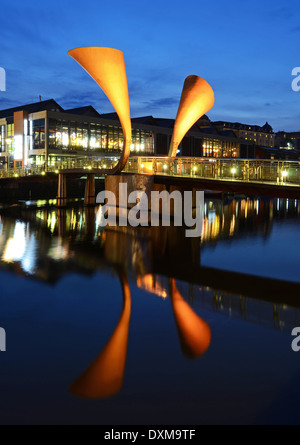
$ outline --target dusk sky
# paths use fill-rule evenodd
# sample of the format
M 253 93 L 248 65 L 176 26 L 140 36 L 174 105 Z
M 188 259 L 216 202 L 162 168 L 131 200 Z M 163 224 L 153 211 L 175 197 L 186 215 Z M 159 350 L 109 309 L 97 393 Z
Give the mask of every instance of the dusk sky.
M 5 92 L 0 91 L 0 109 L 6 108 L 38 101 L 41 94 L 43 100 L 52 98 L 65 108 L 92 105 L 101 113 L 112 112 L 112 106 L 94 81 L 67 53 L 70 49 L 82 46 L 101 46 L 117 48 L 123 51 L 126 64 L 132 117 L 146 115 L 158 117 L 175 118 L 184 80 L 189 74 L 196 74 L 207 80 L 214 89 L 216 98 L 215 107 L 207 114 L 211 119 L 262 125 L 267 121 L 275 130 L 300 131 L 300 92 L 296 93 L 291 88 L 293 68 L 300 66 L 300 9 L 299 0 L 254 0 L 250 2 L 243 0 L 214 0 L 210 1 L 194 0 L 154 0 L 147 2 L 133 0 L 121 1 L 84 0 L 42 2 L 38 1 L 1 0 L 1 25 L 0 66 L 6 70 L 7 83 Z

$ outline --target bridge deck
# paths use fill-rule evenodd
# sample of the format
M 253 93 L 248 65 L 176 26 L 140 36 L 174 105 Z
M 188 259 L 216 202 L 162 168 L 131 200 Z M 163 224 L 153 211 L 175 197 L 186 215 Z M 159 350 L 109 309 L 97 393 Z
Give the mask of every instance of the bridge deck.
M 202 158 L 184 158 L 150 157 L 137 156 L 130 157 L 123 172 L 132 174 L 151 175 L 159 177 L 159 181 L 179 181 L 189 185 L 193 183 L 206 189 L 247 193 L 259 193 L 271 196 L 282 196 L 300 198 L 300 161 L 257 160 Z M 36 176 L 45 176 L 49 174 L 85 175 L 90 174 L 101 175 L 101 170 L 112 168 L 117 164 L 117 158 L 96 157 L 72 158 L 47 166 L 46 165 L 33 168 L 26 168 L 6 170 L 0 170 L 0 180 L 7 178 L 15 179 Z

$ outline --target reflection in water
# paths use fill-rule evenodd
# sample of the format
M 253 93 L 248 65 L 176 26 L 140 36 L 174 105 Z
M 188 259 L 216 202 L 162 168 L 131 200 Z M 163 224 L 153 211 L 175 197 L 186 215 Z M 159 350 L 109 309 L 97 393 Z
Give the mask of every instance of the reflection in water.
M 116 394 L 122 389 L 125 369 L 128 339 L 131 308 L 131 299 L 130 290 L 127 277 L 125 273 L 119 272 L 123 295 L 123 308 L 121 316 L 116 328 L 110 339 L 100 354 L 90 367 L 71 385 L 70 389 L 72 393 L 78 396 L 91 399 L 97 399 L 110 397 Z M 172 305 L 180 342 L 182 349 L 184 355 L 190 358 L 196 358 L 204 354 L 209 347 L 211 340 L 211 332 L 208 324 L 201 319 L 191 308 L 181 295 L 176 286 L 175 279 L 170 279 Z
M 131 296 L 127 276 L 121 271 L 119 275 L 122 287 L 123 297 L 123 308 L 121 316 L 116 328 L 110 339 L 100 354 L 91 366 L 71 385 L 70 389 L 73 394 L 83 397 L 92 399 L 109 397 L 119 392 L 122 387 L 125 368 L 131 309 Z
M 293 298 L 289 298 L 290 290 L 281 295 L 276 301 L 269 283 L 259 287 L 249 286 L 245 276 L 238 278 L 229 273 L 222 276 L 211 270 L 209 280 L 206 268 L 201 267 L 201 251 L 205 250 L 207 245 L 214 244 L 220 240 L 228 240 L 232 243 L 237 240 L 251 236 L 258 236 L 264 239 L 270 235 L 274 221 L 282 221 L 290 219 L 297 223 L 300 219 L 300 203 L 294 200 L 280 199 L 244 199 L 223 200 L 206 200 L 205 205 L 204 232 L 201 239 L 185 237 L 185 229 L 178 227 L 158 227 L 135 229 L 128 227 L 118 227 L 105 230 L 98 224 L 103 215 L 100 208 L 88 208 L 76 207 L 69 209 L 41 208 L 37 210 L 22 208 L 14 208 L 14 217 L 4 214 L 0 220 L 0 246 L 1 268 L 8 268 L 16 273 L 29 275 L 54 284 L 66 273 L 75 272 L 92 274 L 97 270 L 108 271 L 122 268 L 137 286 L 164 298 L 170 297 L 168 278 L 175 278 L 178 286 L 179 281 L 187 282 L 189 286 L 198 285 L 195 301 L 206 301 L 205 305 L 211 310 L 218 310 L 227 315 L 235 314 L 244 320 L 262 322 L 280 329 L 289 329 L 291 324 L 297 325 L 298 315 L 295 311 Z M 254 304 L 250 302 L 248 297 L 256 297 L 262 288 L 261 300 L 269 299 L 267 310 L 253 310 Z M 190 299 L 190 289 L 179 289 L 183 298 Z M 279 313 L 278 322 L 273 323 L 274 315 Z M 161 276 L 166 277 L 166 283 L 161 283 Z M 246 308 L 239 312 L 235 308 Z
M 138 287 L 157 296 L 161 297 L 164 299 L 168 297 L 168 295 L 167 291 L 164 287 L 160 285 L 159 281 L 157 281 L 155 275 L 149 274 L 147 274 L 143 276 L 137 276 L 136 282 L 137 286 Z
M 204 354 L 207 350 L 211 341 L 211 330 L 207 323 L 202 320 L 191 308 L 187 302 L 183 298 L 176 286 L 175 279 L 170 279 L 171 291 L 171 297 L 173 310 L 178 332 L 181 345 L 184 355 L 190 358 L 195 358 Z
M 299 284 L 248 276 L 201 266 L 201 253 L 210 245 L 227 239 L 231 244 L 255 236 L 271 250 L 274 237 L 270 236 L 275 221 L 292 220 L 292 224 L 276 224 L 276 236 L 291 230 L 296 240 L 300 211 L 298 201 L 237 199 L 229 202 L 206 200 L 203 239 L 186 239 L 184 227 L 158 227 L 138 229 L 117 227 L 105 230 L 100 227 L 101 209 L 74 208 L 65 210 L 46 208 L 35 211 L 15 207 L 14 214 L 2 214 L 0 221 L 0 268 L 12 270 L 16 275 L 27 275 L 54 285 L 69 273 L 92 275 L 95 271 L 115 276 L 118 271 L 123 293 L 123 306 L 120 318 L 108 342 L 94 361 L 71 385 L 70 390 L 73 395 L 89 399 L 109 398 L 121 392 L 124 381 L 130 323 L 132 328 L 141 323 L 140 319 L 131 317 L 131 286 L 133 301 L 144 294 L 133 290 L 135 286 L 169 301 L 170 305 L 149 298 L 149 315 L 145 320 L 150 320 L 157 307 L 165 311 L 157 324 L 165 331 L 176 323 L 178 335 L 168 336 L 169 354 L 173 352 L 173 341 L 177 346 L 179 340 L 182 352 L 187 358 L 198 358 L 209 352 L 200 363 L 177 360 L 173 368 L 173 357 L 166 356 L 160 330 L 153 331 L 151 325 L 146 328 L 153 336 L 137 379 L 137 368 L 133 366 L 135 378 L 128 381 L 129 394 L 137 395 L 136 387 L 144 377 L 143 387 L 151 393 L 149 407 L 159 416 L 165 406 L 171 411 L 170 418 L 178 411 L 179 402 L 185 410 L 185 401 L 188 400 L 188 416 L 198 410 L 200 398 L 204 415 L 210 405 L 212 389 L 216 386 L 215 372 L 222 357 L 217 343 L 210 349 L 213 328 L 214 339 L 223 338 L 223 353 L 237 333 L 243 335 L 256 330 L 241 323 L 250 322 L 288 332 L 287 339 L 287 355 L 290 348 L 291 327 L 300 326 Z M 251 382 L 246 389 L 247 405 L 260 398 L 262 384 L 268 384 L 268 379 L 260 380 L 257 388 L 255 377 L 259 355 L 266 352 L 254 343 L 254 351 L 233 348 L 228 356 L 233 372 L 229 379 L 228 394 L 233 397 L 230 403 L 241 407 L 245 399 L 234 398 L 241 395 L 245 381 Z M 4 297 L 10 305 L 13 300 L 14 310 L 18 311 L 14 301 L 22 302 L 21 311 L 34 303 L 33 314 L 44 322 L 42 327 L 47 335 L 53 333 L 53 318 L 40 318 L 46 306 L 38 291 L 33 299 L 28 291 L 19 299 L 11 299 L 8 292 Z M 68 304 L 62 289 L 69 295 L 73 295 L 73 278 L 64 280 L 53 292 L 49 292 L 50 297 L 59 293 L 59 303 Z M 106 400 L 102 413 L 113 406 L 113 414 L 119 409 L 131 413 L 127 396 L 120 396 L 114 401 Z M 105 332 L 106 326 L 99 326 L 98 318 L 88 310 L 84 326 L 90 326 L 91 318 L 99 331 Z M 180 388 L 185 395 L 179 400 L 173 385 L 179 374 L 187 385 Z M 217 401 L 219 390 L 223 399 L 227 372 L 225 366 L 220 384 L 213 394 Z M 241 321 L 235 330 L 223 329 L 227 321 L 221 316 L 235 318 Z M 70 368 L 64 365 L 73 357 L 68 355 L 57 369 L 57 373 L 67 372 L 66 381 L 70 382 Z M 86 299 L 80 297 L 75 315 L 81 324 Z M 278 372 L 277 359 L 266 368 L 260 366 L 261 375 Z M 142 352 L 138 335 L 131 339 L 131 354 Z M 116 310 L 110 303 L 96 298 L 94 302 L 107 312 Z M 169 404 L 154 405 L 152 396 L 161 398 L 162 393 Z M 166 380 L 159 381 L 167 362 L 174 375 L 165 372 Z M 205 311 L 209 311 L 210 326 L 198 315 Z M 159 372 L 154 374 L 148 364 L 153 364 L 153 356 L 157 361 Z M 76 276 L 76 287 L 78 281 L 82 289 L 86 289 L 87 282 Z M 48 389 L 56 391 L 57 381 L 49 378 L 50 384 Z M 60 306 L 55 304 L 51 315 L 57 323 L 57 310 Z M 22 293 L 23 279 L 19 281 L 15 291 Z M 152 339 L 158 340 L 161 347 L 154 350 Z M 57 363 L 56 349 L 49 361 Z M 39 384 L 38 380 L 29 386 L 30 395 L 36 396 L 30 387 Z M 256 341 L 261 342 L 261 330 L 257 330 Z M 68 344 L 74 340 L 73 336 L 64 344 L 63 355 Z M 247 247 L 252 240 L 235 244 Z M 283 369 L 278 378 L 284 381 L 286 376 Z M 139 415 L 140 405 L 138 401 L 134 414 Z M 281 340 L 277 333 L 271 332 L 272 338 Z M 16 384 L 9 381 L 7 386 L 10 390 Z M 10 287 L 9 274 L 2 274 L 9 280 L 5 284 Z M 293 258 L 297 263 L 300 257 L 296 252 Z M 102 277 L 95 277 L 95 283 L 101 283 Z M 94 281 L 86 280 L 93 290 Z M 34 283 L 34 289 L 46 289 Z M 25 318 L 31 330 L 31 319 Z M 240 362 L 245 362 L 245 369 L 240 368 Z M 32 366 L 27 373 L 25 377 L 32 374 Z M 67 320 L 73 322 L 73 312 Z M 90 347 L 98 340 L 93 337 Z M 149 386 L 149 373 L 153 379 Z M 60 393 L 56 400 L 63 399 Z M 167 360 L 161 364 L 162 356 Z M 101 409 L 102 402 L 95 407 Z M 70 417 L 75 413 L 72 407 Z M 239 351 L 244 355 L 242 361 Z

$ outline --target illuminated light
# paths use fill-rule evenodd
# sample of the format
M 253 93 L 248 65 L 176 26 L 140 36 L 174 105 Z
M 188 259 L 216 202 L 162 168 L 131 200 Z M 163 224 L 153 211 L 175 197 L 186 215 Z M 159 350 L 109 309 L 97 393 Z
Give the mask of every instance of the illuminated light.
M 27 244 L 25 252 L 21 261 L 21 263 L 23 270 L 29 274 L 33 274 L 35 269 L 36 257 L 36 250 L 37 252 L 36 244 L 36 240 L 32 234 L 31 236 L 28 243 Z
M 53 234 L 55 228 L 57 219 L 56 218 L 56 214 L 54 211 L 52 214 L 50 225 L 50 229 Z
M 165 170 L 166 170 L 168 166 L 165 164 L 163 166 L 164 171 Z
M 61 260 L 68 258 L 69 254 L 68 250 L 63 246 L 60 243 L 60 241 L 57 241 L 57 246 L 51 248 L 48 253 L 47 256 L 51 258 L 56 261 Z
M 167 290 L 162 287 L 156 279 L 154 279 L 154 275 L 148 274 L 146 275 L 137 277 L 137 285 L 138 287 L 165 299 L 168 297 Z
M 124 57 L 122 52 L 118 50 L 110 48 L 94 47 L 84 47 L 70 50 L 68 54 L 76 60 L 91 76 L 102 89 L 110 101 L 116 111 L 120 121 L 124 137 L 124 142 L 122 152 L 119 161 L 116 166 L 109 170 L 111 174 L 120 173 L 126 165 L 130 152 L 131 134 L 132 136 L 130 113 L 128 88 L 126 71 Z
M 93 168 L 90 166 L 88 166 L 88 169 L 91 170 Z
M 68 134 L 64 133 L 62 135 L 62 143 L 64 147 L 65 147 L 69 145 L 69 138 Z
M 13 238 L 10 238 L 7 242 L 2 258 L 2 260 L 6 262 L 19 261 L 22 259 L 26 250 L 25 223 L 17 222 L 15 226 Z
M 24 150 L 24 166 L 27 166 L 28 164 L 29 145 L 28 138 L 28 119 L 24 119 L 24 135 L 25 139 Z
M 106 165 L 105 163 L 103 166 L 103 167 L 105 170 L 107 166 Z
M 196 123 L 198 119 L 210 110 L 214 104 L 214 92 L 210 85 L 202 78 L 194 75 L 186 77 L 184 84 L 175 123 L 169 151 L 169 157 L 175 157 L 179 146 L 182 140 L 191 127 Z
M 55 173 L 58 174 L 60 172 L 57 170 L 55 170 Z
M 20 176 L 18 174 L 14 174 L 14 178 L 15 176 L 16 178 Z
M 283 171 L 281 174 L 283 178 L 286 178 L 288 175 L 288 171 Z
M 231 170 L 231 172 L 233 175 L 237 173 L 237 170 L 234 166 Z
M 197 171 L 197 167 L 195 165 L 193 168 L 194 171 Z
M 144 164 L 141 164 L 141 168 L 143 169 L 144 168 Z
M 43 171 L 41 174 L 44 176 L 46 173 Z

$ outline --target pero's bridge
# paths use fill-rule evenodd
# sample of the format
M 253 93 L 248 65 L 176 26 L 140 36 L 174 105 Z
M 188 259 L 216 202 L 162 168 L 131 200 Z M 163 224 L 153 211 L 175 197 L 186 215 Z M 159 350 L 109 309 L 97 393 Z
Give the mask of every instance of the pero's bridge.
M 130 157 L 130 147 L 132 139 L 132 128 L 131 124 L 127 78 L 123 52 L 112 48 L 90 47 L 72 49 L 68 54 L 84 68 L 96 82 L 107 96 L 116 111 L 122 128 L 123 136 L 122 151 L 119 158 L 106 156 L 71 157 L 61 161 L 46 159 L 45 165 L 34 168 L 28 168 L 28 147 L 26 143 L 26 117 L 23 111 L 16 114 L 14 159 L 22 162 L 23 168 L 0 171 L 0 179 L 9 178 L 15 179 L 58 175 L 58 206 L 64 206 L 67 198 L 67 176 L 87 176 L 85 199 L 86 205 L 95 204 L 95 175 L 102 177 L 110 175 L 128 174 L 153 176 L 153 181 L 165 187 L 171 186 L 192 189 L 213 190 L 279 197 L 300 198 L 300 162 L 292 161 L 285 161 L 213 158 L 177 158 L 178 149 L 184 137 L 191 127 L 208 111 L 213 107 L 215 98 L 212 87 L 201 77 L 192 74 L 185 79 L 179 104 L 168 155 L 167 157 Z

